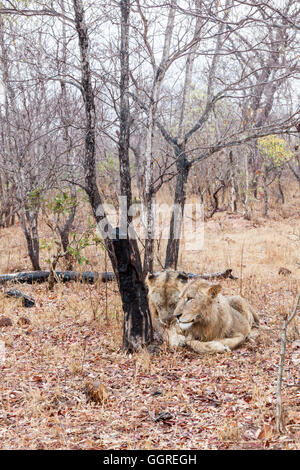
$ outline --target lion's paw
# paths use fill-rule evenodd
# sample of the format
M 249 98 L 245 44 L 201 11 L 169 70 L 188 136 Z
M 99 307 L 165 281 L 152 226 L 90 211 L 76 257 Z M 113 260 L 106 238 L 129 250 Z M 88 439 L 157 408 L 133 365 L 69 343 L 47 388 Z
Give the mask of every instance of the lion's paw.
M 176 347 L 182 347 L 186 345 L 186 338 L 182 335 L 176 335 L 176 337 L 170 338 L 169 341 L 170 346 L 175 348 Z
M 186 340 L 185 336 L 181 335 L 178 335 L 178 339 L 179 343 L 178 345 L 182 347 L 185 346 L 186 346 Z
M 229 347 L 226 345 L 218 341 L 213 341 L 213 347 L 215 351 L 215 352 L 219 352 L 221 353 L 225 352 L 229 352 L 231 351 Z

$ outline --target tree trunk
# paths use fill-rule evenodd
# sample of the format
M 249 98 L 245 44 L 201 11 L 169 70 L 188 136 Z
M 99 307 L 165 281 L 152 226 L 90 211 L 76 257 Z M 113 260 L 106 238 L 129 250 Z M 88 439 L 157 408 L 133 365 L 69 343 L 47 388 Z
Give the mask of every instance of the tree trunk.
M 39 258 L 39 248 L 38 225 L 38 213 L 25 208 L 25 212 L 22 208 L 20 215 L 21 227 L 26 239 L 28 254 L 30 258 L 32 264 L 33 270 L 40 271 Z
M 71 149 L 73 145 L 70 133 L 70 127 L 71 117 L 68 111 L 68 101 L 66 83 L 62 80 L 60 83 L 61 87 L 62 107 L 60 112 L 63 129 L 63 139 L 67 150 L 66 157 L 69 169 L 71 167 L 71 173 L 74 168 L 73 154 Z M 62 247 L 65 254 L 65 258 L 67 265 L 67 270 L 73 270 L 73 263 L 74 259 L 68 250 L 69 244 L 69 234 L 75 217 L 77 205 L 76 204 L 76 193 L 75 186 L 70 184 L 69 187 L 70 193 L 73 203 L 67 218 L 65 221 L 63 226 L 58 226 L 58 230 L 60 235 Z M 65 20 L 62 20 L 62 50 L 61 57 L 58 57 L 58 62 L 57 66 L 58 70 L 62 67 L 62 75 L 67 77 L 67 54 L 68 50 L 66 30 L 66 24 Z M 65 2 L 62 0 L 61 3 L 63 12 L 65 12 Z
M 114 273 L 110 272 L 104 272 L 100 273 L 96 272 L 83 272 L 83 273 L 71 271 L 55 271 L 54 276 L 55 282 L 57 278 L 62 283 L 73 281 L 78 282 L 85 282 L 90 284 L 94 284 L 98 281 L 105 282 L 111 281 L 115 281 L 116 277 Z M 23 272 L 11 274 L 4 274 L 0 275 L 0 284 L 2 285 L 8 282 L 26 283 L 30 284 L 37 283 L 42 283 L 48 281 L 50 275 L 50 271 L 30 271 L 28 272 Z
M 285 199 L 283 190 L 281 182 L 281 171 L 278 176 L 278 190 L 279 194 L 278 195 L 278 199 L 280 199 L 282 204 L 286 203 L 285 202 Z
M 146 293 L 143 283 L 141 263 L 136 240 L 129 240 L 128 235 L 120 232 L 119 228 L 115 229 L 115 239 L 105 238 L 105 243 L 118 283 L 124 310 L 124 338 L 123 343 L 125 351 L 133 351 L 152 342 L 152 327 Z M 94 94 L 92 84 L 88 50 L 89 46 L 87 28 L 85 23 L 83 6 L 81 0 L 73 0 L 76 30 L 78 34 L 81 57 L 82 85 L 86 117 L 86 128 L 85 151 L 86 190 L 98 227 L 107 215 L 102 211 L 103 207 L 102 201 L 96 181 L 95 144 L 95 124 L 96 120 Z M 128 92 L 129 78 L 129 21 L 130 5 L 129 0 L 121 0 L 120 4 L 121 14 L 121 37 L 120 60 L 121 69 L 120 90 L 120 119 L 119 152 L 120 182 L 121 196 L 125 196 L 129 208 L 132 199 L 129 157 L 129 139 L 130 121 Z M 131 220 L 127 211 L 121 215 L 126 218 L 126 230 Z
M 74 260 L 72 256 L 69 252 L 68 250 L 69 244 L 69 235 L 71 227 L 71 225 L 74 219 L 74 216 L 69 224 L 68 225 L 68 221 L 70 221 L 71 216 L 63 227 L 64 228 L 58 228 L 60 235 L 63 252 L 65 253 L 66 267 L 67 270 L 72 271 L 73 267 L 73 262 Z
M 261 165 L 261 162 L 259 162 L 259 155 L 257 147 L 257 141 L 256 139 L 253 143 L 252 150 L 249 159 L 249 165 L 252 175 L 251 182 L 250 187 L 251 185 L 251 191 L 253 191 L 253 195 L 257 200 L 258 194 L 258 175 L 259 169 Z
M 298 182 L 300 188 L 300 157 L 298 157 L 298 169 L 295 169 L 297 168 L 293 166 L 291 162 L 289 162 L 288 166 Z
M 264 210 L 263 214 L 265 218 L 266 217 L 268 216 L 268 198 L 267 179 L 267 170 L 266 165 L 264 165 L 263 176 L 262 174 L 263 186 L 263 190 L 264 206 Z
M 54 276 L 55 281 L 58 280 L 63 283 L 72 281 L 89 283 L 90 284 L 94 284 L 99 281 L 102 282 L 116 281 L 117 279 L 113 272 L 104 272 L 100 273 L 96 272 L 87 272 L 63 271 L 55 271 Z M 0 275 L 0 284 L 3 285 L 9 282 L 26 283 L 30 284 L 37 283 L 42 283 L 48 281 L 50 275 L 50 271 L 30 271 L 28 272 L 22 272 L 10 274 L 4 274 Z M 232 275 L 232 269 L 226 269 L 225 271 L 199 274 L 190 273 L 184 272 L 191 279 L 197 278 L 208 279 L 238 279 L 236 276 Z M 126 258 L 121 255 L 122 259 Z
M 176 0 L 171 0 L 170 5 L 167 24 L 164 39 L 164 44 L 162 56 L 159 66 L 157 67 L 154 60 L 153 66 L 154 68 L 154 76 L 149 105 L 146 128 L 145 157 L 145 194 L 143 198 L 146 211 L 146 234 L 144 255 L 143 274 L 145 278 L 147 273 L 153 271 L 154 253 L 154 222 L 153 205 L 154 199 L 153 176 L 153 145 L 155 122 L 158 104 L 162 82 L 167 70 L 174 24 Z
M 219 210 L 219 205 L 218 194 L 224 187 L 224 183 L 221 183 L 220 186 L 219 186 L 213 190 L 212 196 L 211 196 L 211 192 L 210 190 L 208 191 L 211 197 L 213 200 L 212 206 L 213 206 L 209 214 L 206 215 L 207 219 L 209 219 L 213 217 L 217 210 Z
M 58 226 L 58 230 L 61 238 L 62 250 L 65 254 L 64 256 L 67 264 L 67 270 L 72 271 L 74 258 L 68 250 L 69 244 L 69 236 L 75 216 L 76 212 L 76 192 L 74 188 L 70 186 L 70 192 L 74 203 L 71 208 L 68 216 L 63 226 Z
M 286 431 L 283 420 L 282 405 L 282 391 L 281 393 L 282 385 L 285 356 L 286 349 L 286 345 L 287 337 L 286 339 L 287 332 L 287 328 L 297 313 L 300 300 L 300 293 L 299 291 L 296 301 L 295 306 L 292 313 L 284 320 L 281 332 L 281 346 L 279 366 L 278 372 L 277 383 L 276 397 L 277 401 L 276 408 L 276 427 L 278 432 L 281 433 L 287 432 Z
M 251 218 L 251 213 L 249 209 L 249 180 L 248 161 L 248 155 L 246 151 L 245 154 L 245 189 L 243 201 L 243 214 L 245 219 L 250 220 Z
M 186 188 L 190 167 L 187 157 L 182 147 L 178 146 L 176 151 L 177 165 L 177 170 L 176 185 L 174 199 L 174 203 L 171 218 L 169 236 L 166 253 L 165 268 L 171 267 L 177 269 L 179 251 L 182 226 L 182 222 L 186 197 Z
M 129 240 L 128 235 L 126 239 L 119 239 L 119 230 L 117 230 L 117 236 L 113 243 L 113 247 L 115 256 L 116 268 L 115 272 L 117 277 L 123 305 L 124 315 L 123 346 L 124 350 L 129 351 L 138 350 L 140 347 L 148 345 L 153 339 L 152 327 L 146 292 L 143 282 L 143 276 L 140 256 L 137 245 L 136 239 Z M 130 119 L 128 87 L 129 89 L 129 24 L 130 4 L 130 0 L 121 0 L 120 4 L 121 14 L 121 38 L 120 61 L 121 69 L 120 92 L 120 124 L 119 147 L 120 182 L 121 195 L 126 197 L 127 203 L 129 209 L 132 199 L 129 153 Z M 127 228 L 132 220 L 127 211 L 123 216 L 127 221 Z
M 233 152 L 231 151 L 229 152 L 230 168 L 230 175 L 231 187 L 230 191 L 231 195 L 230 206 L 231 204 L 231 210 L 233 213 L 237 212 L 237 202 L 238 196 L 237 191 L 236 176 L 236 172 L 235 163 L 233 157 Z
M 114 250 L 116 258 L 117 268 L 117 275 L 119 287 L 121 295 L 124 314 L 123 341 L 123 349 L 130 352 L 138 350 L 142 347 L 149 344 L 153 341 L 152 326 L 150 313 L 148 305 L 146 290 L 138 269 L 132 259 L 132 253 L 127 239 L 117 239 L 113 241 Z
M 11 107 L 14 101 L 15 96 L 10 81 L 9 65 L 11 62 L 9 59 L 9 48 L 5 41 L 4 33 L 5 31 L 5 23 L 3 19 L 3 15 L 0 14 L 0 59 L 2 80 L 1 85 L 3 86 L 4 102 L 4 113 L 1 129 L 2 142 L 10 141 L 11 131 Z M 1 168 L 0 183 L 0 195 L 1 203 L 0 226 L 7 227 L 14 224 L 14 213 L 15 207 L 14 193 L 15 187 L 12 183 L 12 178 L 8 176 L 9 174 L 5 174 L 3 168 Z M 13 136 L 15 133 L 15 128 L 13 131 Z M 1 119 L 2 117 L 2 111 L 1 113 Z

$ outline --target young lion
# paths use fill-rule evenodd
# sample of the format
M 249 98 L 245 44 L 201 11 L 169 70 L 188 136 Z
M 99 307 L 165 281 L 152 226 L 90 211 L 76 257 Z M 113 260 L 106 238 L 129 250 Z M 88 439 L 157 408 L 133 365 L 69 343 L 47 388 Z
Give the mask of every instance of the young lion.
M 180 330 L 176 325 L 176 321 L 173 315 L 182 290 L 186 285 L 189 278 L 184 272 L 180 272 L 169 269 L 156 273 L 148 274 L 146 278 L 146 284 L 148 288 L 148 294 L 149 306 L 154 330 L 160 339 L 167 341 L 172 346 L 183 346 L 185 343 L 185 339 Z
M 208 284 L 204 285 L 202 280 L 194 280 L 182 291 L 174 315 L 177 319 L 178 325 L 184 334 L 187 345 L 197 352 L 204 353 L 222 352 L 232 350 L 245 341 L 249 334 L 253 325 L 258 323 L 258 318 L 251 308 L 243 298 L 239 296 L 226 297 L 220 294 L 221 286 Z

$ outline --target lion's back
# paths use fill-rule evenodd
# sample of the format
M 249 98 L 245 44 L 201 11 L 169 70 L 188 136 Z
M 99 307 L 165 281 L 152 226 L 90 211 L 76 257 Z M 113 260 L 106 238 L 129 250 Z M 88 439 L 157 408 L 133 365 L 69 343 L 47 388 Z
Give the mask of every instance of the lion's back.
M 227 298 L 229 303 L 232 308 L 236 310 L 246 318 L 246 319 L 252 328 L 253 324 L 258 325 L 259 323 L 259 319 L 257 314 L 251 306 L 246 299 L 239 295 L 234 295 L 236 296 L 228 296 Z

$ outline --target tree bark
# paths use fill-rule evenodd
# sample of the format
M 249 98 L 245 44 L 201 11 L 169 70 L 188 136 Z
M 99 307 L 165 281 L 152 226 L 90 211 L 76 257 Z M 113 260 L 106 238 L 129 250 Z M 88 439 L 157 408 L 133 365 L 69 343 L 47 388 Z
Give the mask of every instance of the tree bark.
M 105 282 L 111 281 L 115 281 L 116 277 L 114 273 L 110 272 L 96 273 L 98 272 L 83 272 L 83 273 L 71 271 L 55 271 L 54 276 L 55 282 L 58 278 L 63 283 L 72 281 L 79 282 L 85 282 L 90 284 L 94 284 L 98 281 Z M 6 274 L 0 275 L 0 284 L 4 284 L 8 282 L 14 282 L 31 284 L 35 283 L 40 283 L 47 282 L 50 275 L 50 271 L 29 271 L 27 272 L 23 272 L 10 274 Z
M 178 174 L 177 174 L 173 208 L 171 218 L 169 236 L 166 253 L 165 268 L 171 267 L 177 269 L 179 251 L 182 226 L 182 221 L 186 197 L 186 189 L 190 167 L 190 165 L 187 156 L 184 151 L 182 146 L 177 146 L 176 150 L 177 158 L 176 165 Z
M 149 344 L 153 341 L 153 335 L 151 319 L 147 298 L 147 294 L 143 282 L 143 277 L 141 261 L 137 243 L 135 238 L 129 240 L 128 235 L 126 239 L 119 239 L 119 230 L 117 230 L 117 237 L 113 242 L 116 264 L 116 274 L 121 295 L 124 313 L 123 345 L 123 349 L 127 351 L 133 351 Z M 132 197 L 129 152 L 130 121 L 129 104 L 129 26 L 130 4 L 130 0 L 121 0 L 120 4 L 121 16 L 121 37 L 120 60 L 121 71 L 120 90 L 120 125 L 119 148 L 120 188 L 121 196 L 125 196 L 127 201 L 127 208 L 131 206 Z M 127 228 L 132 220 L 127 211 L 121 215 L 127 220 Z
M 105 243 L 117 280 L 122 300 L 124 311 L 124 333 L 123 346 L 126 351 L 133 351 L 152 342 L 152 327 L 146 292 L 143 285 L 142 268 L 136 239 L 129 240 L 128 234 L 120 233 L 119 228 L 115 228 L 115 239 L 105 237 Z M 102 200 L 97 186 L 96 177 L 95 150 L 95 130 L 96 114 L 89 59 L 89 44 L 87 28 L 85 23 L 83 6 L 81 0 L 73 0 L 76 30 L 78 34 L 81 57 L 82 85 L 86 117 L 85 162 L 86 180 L 86 191 L 98 226 L 106 216 L 102 209 Z M 126 221 L 126 233 L 131 219 L 127 211 L 132 201 L 129 155 L 129 138 L 130 122 L 128 88 L 129 84 L 129 24 L 130 4 L 129 0 L 120 0 L 121 20 L 120 66 L 121 70 L 120 87 L 120 118 L 119 151 L 120 188 L 121 196 L 125 196 L 127 203 L 126 213 L 122 214 Z
M 262 174 L 263 186 L 263 191 L 264 205 L 264 209 L 263 213 L 264 217 L 267 217 L 268 215 L 268 194 L 267 181 L 267 177 L 268 173 L 267 166 L 268 165 L 264 164 L 263 175 Z
M 123 335 L 123 350 L 130 352 L 136 351 L 149 344 L 153 341 L 152 324 L 147 298 L 147 293 L 143 281 L 134 264 L 131 259 L 132 255 L 130 247 L 127 240 L 118 238 L 113 241 L 117 264 L 118 282 L 121 295 L 124 314 Z
M 30 258 L 33 269 L 38 271 L 40 270 L 39 257 L 39 247 L 38 224 L 38 210 L 36 211 L 31 210 L 27 207 L 25 207 L 25 210 L 21 209 L 20 215 L 21 227 L 26 239 L 28 254 Z
M 233 158 L 233 154 L 232 149 L 229 153 L 230 169 L 230 177 L 231 189 L 230 187 L 231 198 L 230 202 L 231 208 L 231 210 L 234 214 L 237 210 L 237 202 L 238 196 L 236 178 L 236 172 L 235 163 Z
M 154 75 L 148 111 L 146 128 L 145 157 L 145 188 L 144 201 L 146 220 L 146 232 L 143 269 L 143 276 L 145 277 L 147 273 L 153 271 L 154 253 L 154 223 L 153 204 L 154 198 L 153 175 L 153 145 L 155 122 L 157 112 L 157 108 L 160 95 L 161 86 L 167 70 L 174 24 L 176 0 L 171 0 L 170 5 L 168 20 L 164 37 L 164 44 L 162 56 L 159 66 L 156 67 L 154 55 L 152 57 L 152 63 Z M 142 15 L 141 8 L 139 13 Z
M 76 191 L 74 185 L 70 184 L 69 187 L 70 193 L 73 203 L 68 215 L 62 226 L 58 226 L 58 230 L 60 235 L 62 247 L 65 254 L 66 265 L 67 269 L 71 271 L 73 268 L 73 256 L 68 252 L 69 242 L 69 236 L 72 225 L 74 221 L 77 207 L 76 202 Z M 63 138 L 66 149 L 68 149 L 66 156 L 69 168 L 71 166 L 71 173 L 74 168 L 74 160 L 72 152 L 72 139 L 70 133 L 70 126 L 71 118 L 68 112 L 68 101 L 66 84 L 63 80 L 60 82 L 61 88 L 62 104 L 62 108 L 60 112 L 64 131 L 63 134 Z M 62 67 L 62 76 L 67 77 L 67 53 L 68 49 L 67 45 L 66 26 L 66 20 L 62 19 L 62 53 L 60 58 L 59 56 L 57 66 L 58 70 Z M 65 13 L 65 2 L 62 0 L 61 3 L 63 12 Z
M 72 271 L 55 271 L 54 279 L 64 283 L 72 281 L 79 282 L 86 282 L 90 284 L 94 284 L 99 281 L 102 282 L 117 281 L 116 275 L 112 272 L 104 272 L 100 273 L 96 272 L 83 272 L 83 273 Z M 2 285 L 8 282 L 15 282 L 32 284 L 36 282 L 41 283 L 48 281 L 50 275 L 50 271 L 29 271 L 27 272 L 22 272 L 10 274 L 4 274 L 0 275 L 0 284 Z M 205 273 L 201 274 L 185 273 L 190 279 L 199 278 L 210 280 L 217 279 L 237 279 L 237 277 L 232 274 L 232 269 L 228 269 L 221 272 Z M 121 255 L 122 260 L 126 260 L 124 266 L 127 266 L 128 258 L 125 256 Z M 133 269 L 131 267 L 127 269 Z
M 289 317 L 287 317 L 283 324 L 282 328 L 281 337 L 281 348 L 279 365 L 277 381 L 277 386 L 276 395 L 277 399 L 276 410 L 276 428 L 279 433 L 284 433 L 285 431 L 284 423 L 282 417 L 282 397 L 281 393 L 282 385 L 283 372 L 285 356 L 286 346 L 286 338 L 287 328 L 295 316 L 297 312 L 300 300 L 300 293 L 299 291 L 293 311 Z
M 295 160 L 295 165 L 292 164 L 292 162 L 289 162 L 288 165 L 291 171 L 295 177 L 298 182 L 300 188 L 300 156 L 298 155 L 296 155 Z M 297 166 L 296 164 L 297 161 Z

